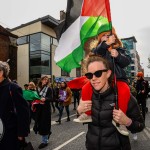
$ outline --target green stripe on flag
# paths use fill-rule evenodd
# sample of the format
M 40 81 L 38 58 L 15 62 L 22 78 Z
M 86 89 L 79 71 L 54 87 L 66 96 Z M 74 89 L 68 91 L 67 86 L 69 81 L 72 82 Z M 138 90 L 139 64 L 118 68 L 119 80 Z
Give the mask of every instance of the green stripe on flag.
M 80 46 L 73 50 L 71 54 L 68 55 L 64 58 L 56 63 L 61 69 L 66 71 L 67 72 L 72 72 L 70 71 L 74 68 L 79 68 L 81 65 L 78 63 L 83 59 L 84 53 L 84 52 L 81 45 Z
M 92 37 L 94 37 L 101 33 L 106 31 L 110 31 L 112 29 L 112 25 L 111 22 L 108 21 L 108 18 L 107 18 L 101 16 L 97 17 L 89 17 L 89 19 L 85 22 L 81 28 L 80 35 L 81 41 L 84 48 L 84 44 L 87 40 L 88 39 Z

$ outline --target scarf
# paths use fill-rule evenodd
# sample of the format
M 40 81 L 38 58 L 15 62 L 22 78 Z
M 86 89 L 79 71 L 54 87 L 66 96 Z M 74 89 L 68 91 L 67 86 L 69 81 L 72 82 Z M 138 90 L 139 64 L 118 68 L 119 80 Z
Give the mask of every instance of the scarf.
M 38 90 L 40 97 L 46 98 L 44 97 L 46 97 L 47 89 L 48 91 L 48 86 L 44 86 L 46 87 L 42 88 L 42 91 L 39 87 Z

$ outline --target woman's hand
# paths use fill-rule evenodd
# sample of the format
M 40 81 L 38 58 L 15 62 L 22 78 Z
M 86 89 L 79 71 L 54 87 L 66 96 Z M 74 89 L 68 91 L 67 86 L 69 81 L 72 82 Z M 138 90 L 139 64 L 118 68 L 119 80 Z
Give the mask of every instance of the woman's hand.
M 23 139 L 24 141 L 24 137 L 18 137 L 18 140 L 22 141 Z
M 43 103 L 46 99 L 45 98 L 41 98 L 41 100 Z
M 84 100 L 80 99 L 80 103 L 77 109 L 78 113 L 80 114 L 85 112 L 91 110 L 92 105 L 92 101 L 90 100 L 82 101 Z
M 118 109 L 120 110 L 114 109 L 113 112 L 113 120 L 117 123 L 122 124 L 120 125 L 130 126 L 130 125 L 132 122 L 132 120 L 125 115 L 123 111 L 122 113 L 122 110 Z

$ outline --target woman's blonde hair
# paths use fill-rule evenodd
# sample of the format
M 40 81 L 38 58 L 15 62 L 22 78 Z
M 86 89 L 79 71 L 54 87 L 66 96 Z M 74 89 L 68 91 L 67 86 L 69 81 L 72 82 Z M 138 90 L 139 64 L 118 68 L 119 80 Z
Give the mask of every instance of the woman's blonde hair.
M 32 89 L 36 90 L 36 87 L 34 82 L 29 82 L 28 86 L 29 84 L 28 88 L 30 85 L 30 89 Z

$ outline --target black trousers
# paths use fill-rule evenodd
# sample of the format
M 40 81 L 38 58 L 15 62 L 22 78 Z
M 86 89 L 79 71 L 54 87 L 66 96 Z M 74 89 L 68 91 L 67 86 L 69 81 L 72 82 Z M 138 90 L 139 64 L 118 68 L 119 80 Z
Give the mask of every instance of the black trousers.
M 137 95 L 137 97 L 136 97 L 141 110 L 144 120 L 145 121 L 146 107 L 146 97 L 143 93 L 143 95 Z

